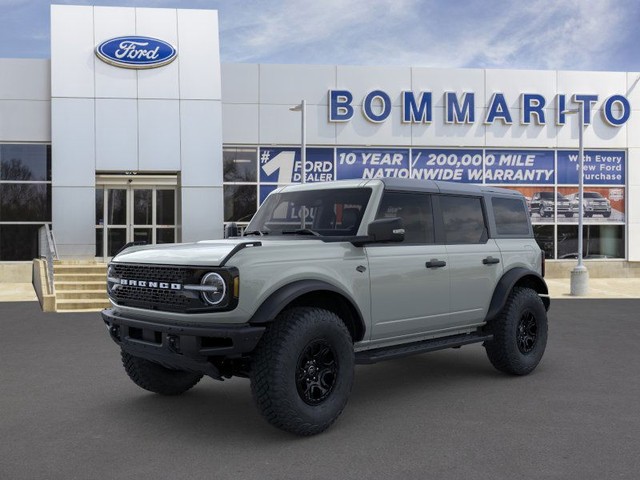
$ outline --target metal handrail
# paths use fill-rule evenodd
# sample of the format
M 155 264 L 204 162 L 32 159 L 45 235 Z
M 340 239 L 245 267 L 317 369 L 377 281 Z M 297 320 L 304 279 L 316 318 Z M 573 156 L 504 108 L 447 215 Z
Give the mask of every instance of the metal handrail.
M 58 259 L 57 249 L 52 230 L 48 224 L 44 224 L 39 230 L 39 254 L 41 258 L 45 258 L 47 262 L 47 278 L 49 287 L 49 291 L 53 294 L 55 293 L 54 278 L 54 260 Z

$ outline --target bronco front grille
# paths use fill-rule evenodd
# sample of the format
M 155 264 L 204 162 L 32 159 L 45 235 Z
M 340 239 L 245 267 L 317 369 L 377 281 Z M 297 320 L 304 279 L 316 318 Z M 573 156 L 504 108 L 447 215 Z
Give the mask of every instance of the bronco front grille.
M 119 305 L 155 310 L 177 312 L 188 312 L 206 309 L 198 292 L 185 290 L 183 286 L 189 284 L 199 284 L 202 277 L 209 270 L 184 267 L 111 263 L 109 269 L 109 294 L 113 301 Z

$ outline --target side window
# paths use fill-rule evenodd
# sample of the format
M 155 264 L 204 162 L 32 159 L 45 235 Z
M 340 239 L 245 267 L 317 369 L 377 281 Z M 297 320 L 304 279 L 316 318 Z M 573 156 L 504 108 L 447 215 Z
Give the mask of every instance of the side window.
M 504 198 L 494 197 L 492 200 L 493 212 L 495 217 L 497 232 L 500 235 L 518 235 L 529 236 L 529 217 L 526 210 L 524 202 L 518 198 Z
M 481 199 L 476 197 L 470 197 L 450 195 L 439 196 L 443 219 L 445 232 L 445 241 L 449 244 L 472 244 L 485 242 L 487 238 L 487 231 L 483 213 Z
M 413 244 L 417 244 L 434 243 L 434 226 L 431 202 L 431 196 L 426 194 L 391 192 L 385 192 L 382 199 L 376 218 L 391 218 L 398 217 L 402 219 L 405 230 L 405 236 L 404 243 Z

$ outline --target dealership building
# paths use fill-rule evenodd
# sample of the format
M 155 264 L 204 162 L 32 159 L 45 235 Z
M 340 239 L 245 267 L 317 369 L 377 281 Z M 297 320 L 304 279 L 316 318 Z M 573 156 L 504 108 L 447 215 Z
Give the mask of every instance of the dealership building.
M 578 132 L 583 111 L 585 157 L 585 257 L 617 277 L 640 271 L 640 224 L 640 73 L 463 69 L 383 66 L 220 64 L 217 11 L 55 5 L 51 7 L 51 59 L 0 59 L 0 273 L 40 255 L 42 225 L 51 227 L 60 259 L 106 260 L 128 242 L 167 243 L 222 238 L 226 222 L 246 223 L 266 196 L 279 185 L 302 181 L 319 182 L 343 179 L 393 177 L 458 181 L 517 189 L 527 197 L 537 240 L 551 260 L 569 260 L 577 254 Z M 305 169 L 300 160 L 304 140 Z

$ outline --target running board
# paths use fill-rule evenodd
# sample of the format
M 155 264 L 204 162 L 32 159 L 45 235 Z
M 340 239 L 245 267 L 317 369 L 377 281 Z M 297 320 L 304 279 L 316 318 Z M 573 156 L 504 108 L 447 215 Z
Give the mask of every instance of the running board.
M 424 353 L 476 343 L 492 340 L 493 336 L 491 334 L 477 333 L 471 333 L 431 339 L 412 343 L 357 352 L 355 355 L 355 360 L 356 364 L 372 364 L 380 361 L 393 359 L 411 355 Z

